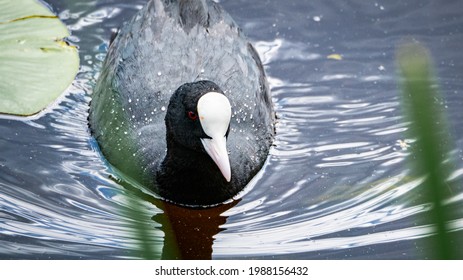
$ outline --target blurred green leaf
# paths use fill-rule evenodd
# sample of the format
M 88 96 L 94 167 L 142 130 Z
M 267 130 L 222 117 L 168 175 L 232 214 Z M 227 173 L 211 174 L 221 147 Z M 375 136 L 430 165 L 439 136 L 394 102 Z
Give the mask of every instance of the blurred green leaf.
M 426 176 L 422 193 L 428 202 L 432 204 L 432 208 L 429 212 L 429 220 L 435 227 L 436 233 L 432 240 L 432 249 L 433 257 L 437 259 L 454 259 L 458 257 L 459 251 L 452 244 L 447 225 L 450 220 L 450 214 L 443 202 L 450 194 L 449 187 L 447 180 L 450 169 L 449 153 L 451 144 L 445 116 L 442 106 L 442 100 L 437 90 L 432 67 L 432 61 L 428 49 L 417 43 L 409 43 L 401 47 L 398 52 L 398 64 L 402 75 L 403 101 L 405 113 L 411 123 L 409 131 L 411 137 L 417 140 L 411 147 L 410 159 L 417 174 Z
M 72 83 L 79 68 L 79 59 L 77 49 L 61 40 L 70 35 L 66 27 L 52 12 L 35 0 L 0 0 L 0 113 L 20 115 L 31 115 L 40 111 L 46 107 L 58 97 Z

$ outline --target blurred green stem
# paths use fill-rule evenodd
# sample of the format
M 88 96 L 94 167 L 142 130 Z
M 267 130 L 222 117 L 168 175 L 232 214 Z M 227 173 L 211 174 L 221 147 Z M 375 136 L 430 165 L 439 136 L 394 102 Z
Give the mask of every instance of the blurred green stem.
M 449 219 L 449 214 L 442 202 L 448 195 L 448 186 L 446 181 L 448 170 L 444 163 L 448 154 L 450 143 L 444 115 L 440 107 L 440 97 L 434 85 L 430 55 L 426 48 L 417 43 L 411 43 L 400 47 L 398 54 L 398 63 L 403 79 L 402 83 L 404 108 L 411 124 L 410 129 L 411 137 L 417 139 L 412 148 L 413 166 L 418 174 L 427 175 L 423 192 L 427 199 L 433 206 L 429 213 L 431 222 L 436 228 L 436 235 L 432 238 L 433 242 L 432 247 L 433 258 L 440 259 L 457 259 L 458 250 L 452 246 L 447 227 Z

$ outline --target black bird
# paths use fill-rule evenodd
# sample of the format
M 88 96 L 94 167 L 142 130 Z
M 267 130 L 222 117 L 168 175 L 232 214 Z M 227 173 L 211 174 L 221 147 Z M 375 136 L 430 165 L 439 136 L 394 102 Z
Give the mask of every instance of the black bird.
M 217 205 L 232 198 L 243 189 L 264 164 L 274 135 L 274 116 L 273 105 L 262 64 L 257 53 L 230 16 L 217 3 L 207 0 L 150 0 L 118 33 L 110 47 L 92 97 L 89 117 L 90 129 L 106 159 L 123 175 L 143 185 L 153 188 L 162 198 L 175 203 L 192 207 Z

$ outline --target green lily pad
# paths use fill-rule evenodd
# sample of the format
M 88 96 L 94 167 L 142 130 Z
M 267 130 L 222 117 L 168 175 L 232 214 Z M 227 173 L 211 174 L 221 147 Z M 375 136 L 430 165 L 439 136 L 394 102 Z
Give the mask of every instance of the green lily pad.
M 71 34 L 64 24 L 49 10 L 36 0 L 0 0 L 0 113 L 26 116 L 34 114 L 44 109 L 66 90 L 74 79 L 79 67 L 79 59 L 77 49 L 62 40 Z

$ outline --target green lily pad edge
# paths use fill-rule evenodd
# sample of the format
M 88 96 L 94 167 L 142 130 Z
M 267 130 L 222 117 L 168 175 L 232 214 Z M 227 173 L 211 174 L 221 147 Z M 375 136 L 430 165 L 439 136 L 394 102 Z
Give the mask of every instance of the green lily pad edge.
M 69 30 L 49 9 L 37 0 L 0 0 L 0 114 L 24 116 L 31 116 L 45 109 L 59 97 L 69 86 L 73 81 L 79 69 L 79 58 L 77 48 L 66 43 L 63 39 L 70 36 Z

